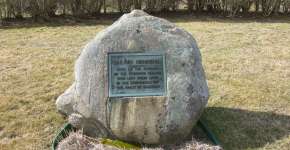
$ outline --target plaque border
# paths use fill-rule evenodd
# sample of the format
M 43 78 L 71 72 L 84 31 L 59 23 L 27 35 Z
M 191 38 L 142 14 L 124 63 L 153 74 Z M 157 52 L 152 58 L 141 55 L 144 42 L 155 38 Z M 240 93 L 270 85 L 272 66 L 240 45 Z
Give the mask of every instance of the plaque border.
M 167 81 L 166 58 L 166 54 L 163 52 L 158 51 L 156 52 L 111 52 L 107 53 L 107 63 L 108 69 L 107 67 L 108 79 L 108 93 L 109 98 L 120 97 L 134 97 L 151 96 L 165 96 L 167 93 Z M 135 55 L 144 56 L 151 56 L 149 55 L 158 56 L 162 56 L 163 58 L 163 67 L 164 85 L 164 90 L 163 92 L 149 93 L 137 93 L 133 95 L 134 94 L 112 94 L 111 87 L 111 79 L 112 75 L 110 74 L 111 72 L 112 67 L 110 62 L 111 58 L 111 56 L 115 56 L 113 55 L 119 55 L 117 56 L 124 55 L 132 55 L 137 56 Z

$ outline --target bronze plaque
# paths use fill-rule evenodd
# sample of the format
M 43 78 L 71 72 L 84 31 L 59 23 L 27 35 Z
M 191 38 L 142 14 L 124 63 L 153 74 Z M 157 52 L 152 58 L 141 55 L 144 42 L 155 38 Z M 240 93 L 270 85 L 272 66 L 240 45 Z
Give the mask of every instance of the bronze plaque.
M 109 97 L 125 97 L 134 96 L 132 97 L 139 96 L 160 96 L 165 95 L 166 91 L 166 78 L 165 55 L 162 53 L 108 53 L 109 85 Z

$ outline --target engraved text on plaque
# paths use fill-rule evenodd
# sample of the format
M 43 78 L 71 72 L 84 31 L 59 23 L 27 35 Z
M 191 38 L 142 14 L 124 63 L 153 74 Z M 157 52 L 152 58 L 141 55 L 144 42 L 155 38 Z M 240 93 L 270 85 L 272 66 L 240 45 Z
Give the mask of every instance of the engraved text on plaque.
M 109 96 L 112 97 L 135 96 L 158 96 L 165 95 L 166 89 L 165 58 L 164 54 L 158 53 L 109 53 L 108 65 L 109 73 Z

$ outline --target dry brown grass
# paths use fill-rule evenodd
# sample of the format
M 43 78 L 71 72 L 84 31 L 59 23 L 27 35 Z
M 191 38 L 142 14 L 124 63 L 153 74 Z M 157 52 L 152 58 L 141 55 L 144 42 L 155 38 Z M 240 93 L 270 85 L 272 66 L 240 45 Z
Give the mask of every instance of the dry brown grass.
M 170 18 L 178 25 L 191 32 L 198 42 L 202 54 L 211 94 L 208 107 L 203 117 L 218 136 L 226 149 L 288 149 L 290 145 L 290 20 L 286 18 L 279 20 L 239 20 L 217 19 L 202 17 L 198 19 L 186 17 L 182 18 Z M 65 121 L 56 111 L 54 103 L 56 98 L 70 85 L 73 79 L 73 65 L 80 52 L 81 48 L 111 21 L 99 22 L 95 25 L 89 24 L 83 24 L 54 26 L 41 24 L 34 27 L 25 27 L 0 29 L 0 150 L 13 149 L 49 149 L 53 137 Z

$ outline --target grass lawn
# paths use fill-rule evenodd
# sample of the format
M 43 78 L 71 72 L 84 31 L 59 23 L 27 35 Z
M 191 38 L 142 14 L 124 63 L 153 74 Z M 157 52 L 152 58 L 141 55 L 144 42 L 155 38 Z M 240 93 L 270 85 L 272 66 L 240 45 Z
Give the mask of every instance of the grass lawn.
M 270 19 L 216 19 L 209 17 L 193 17 L 184 16 L 168 18 L 179 26 L 190 32 L 197 39 L 203 58 L 203 62 L 207 77 L 211 95 L 208 105 L 203 117 L 220 140 L 224 148 L 229 150 L 242 149 L 262 149 L 285 150 L 290 149 L 290 18 Z M 19 26 L 0 29 L 0 150 L 13 149 L 49 149 L 54 135 L 66 120 L 60 114 L 56 112 L 55 103 L 56 98 L 72 83 L 74 62 L 87 42 L 94 37 L 96 33 L 103 29 L 113 22 L 112 20 L 104 20 L 81 23 L 35 24 L 31 26 Z

